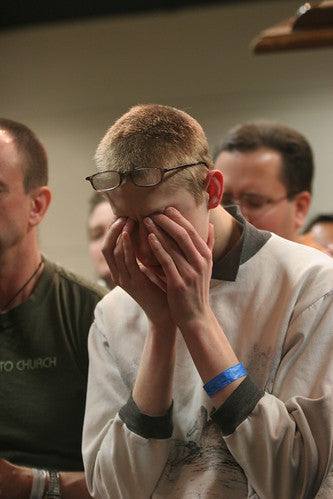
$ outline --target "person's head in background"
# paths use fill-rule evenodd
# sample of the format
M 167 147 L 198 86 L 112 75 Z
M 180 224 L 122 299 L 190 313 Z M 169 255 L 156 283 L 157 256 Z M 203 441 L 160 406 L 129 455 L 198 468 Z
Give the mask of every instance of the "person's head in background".
M 305 238 L 309 237 L 313 243 L 317 244 L 323 247 L 329 255 L 333 257 L 333 213 L 326 213 L 324 214 L 320 214 L 311 219 L 304 229 L 303 234 Z
M 298 132 L 279 123 L 267 121 L 256 121 L 240 124 L 229 130 L 215 150 L 214 155 L 215 167 L 223 173 L 224 179 L 224 192 L 221 204 L 225 206 L 231 204 L 238 204 L 245 218 L 257 228 L 270 231 L 290 240 L 299 241 L 299 229 L 304 225 L 311 201 L 312 181 L 314 170 L 313 155 L 311 147 L 305 137 Z
M 88 230 L 89 246 L 89 253 L 95 271 L 99 279 L 99 283 L 104 285 L 111 290 L 114 286 L 114 285 L 111 279 L 109 268 L 105 259 L 102 253 L 102 246 L 105 235 L 108 228 L 112 222 L 113 216 L 112 210 L 108 200 L 100 193 L 96 192 L 91 196 L 89 203 Z
M 2 262 L 2 272 L 5 262 L 12 261 L 13 268 L 17 271 L 17 258 L 21 258 L 22 266 L 34 265 L 33 261 L 40 258 L 40 252 L 38 248 L 37 229 L 47 210 L 51 199 L 51 192 L 47 186 L 48 180 L 48 160 L 45 148 L 33 131 L 23 124 L 6 118 L 0 118 L 0 257 L 5 258 Z

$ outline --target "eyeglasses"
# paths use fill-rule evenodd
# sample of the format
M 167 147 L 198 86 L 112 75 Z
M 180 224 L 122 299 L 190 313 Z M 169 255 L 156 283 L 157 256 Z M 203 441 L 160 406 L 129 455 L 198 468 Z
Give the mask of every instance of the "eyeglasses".
M 274 205 L 286 199 L 291 200 L 300 191 L 294 191 L 296 192 L 291 192 L 284 196 L 277 199 L 272 199 L 266 196 L 260 194 L 252 193 L 246 193 L 242 194 L 239 198 L 235 198 L 227 193 L 223 194 L 221 205 L 225 206 L 238 204 L 242 210 L 243 207 L 246 210 L 254 212 L 259 212 L 269 205 Z
M 199 162 L 183 165 L 171 168 L 160 168 L 156 167 L 150 168 L 143 168 L 137 167 L 130 171 L 131 172 L 124 173 L 112 170 L 108 170 L 94 174 L 94 175 L 86 177 L 85 180 L 89 181 L 94 189 L 99 192 L 103 192 L 110 191 L 119 187 L 125 178 L 129 177 L 135 186 L 146 187 L 155 186 L 162 182 L 165 174 L 169 172 L 182 170 L 193 166 L 202 165 L 208 168 L 208 165 L 202 161 Z

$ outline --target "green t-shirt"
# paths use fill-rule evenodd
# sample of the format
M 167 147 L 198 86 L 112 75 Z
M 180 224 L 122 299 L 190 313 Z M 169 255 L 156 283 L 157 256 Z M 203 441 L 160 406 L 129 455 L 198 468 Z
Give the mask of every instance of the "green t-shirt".
M 81 437 L 85 405 L 88 364 L 87 341 L 89 329 L 92 322 L 95 307 L 106 291 L 78 277 L 46 260 L 44 270 L 36 288 L 28 300 L 5 314 L 0 315 L 0 456 L 15 464 L 72 471 L 83 470 L 81 451 Z

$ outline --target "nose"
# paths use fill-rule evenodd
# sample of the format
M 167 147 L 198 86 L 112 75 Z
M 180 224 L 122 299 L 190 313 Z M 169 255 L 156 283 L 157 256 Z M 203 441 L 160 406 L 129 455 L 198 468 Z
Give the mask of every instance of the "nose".
M 141 223 L 137 223 L 132 235 L 132 240 L 135 254 L 138 259 L 142 264 L 147 266 L 158 265 L 158 262 L 152 250 L 148 241 L 148 232 L 143 223 L 144 222 L 139 222 Z

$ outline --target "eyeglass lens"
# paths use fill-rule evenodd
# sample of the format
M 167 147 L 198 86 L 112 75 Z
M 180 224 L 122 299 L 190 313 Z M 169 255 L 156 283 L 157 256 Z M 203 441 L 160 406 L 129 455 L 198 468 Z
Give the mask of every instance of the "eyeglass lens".
M 249 209 L 260 209 L 267 204 L 271 202 L 271 200 L 262 195 L 249 193 L 243 195 L 238 199 L 234 199 L 230 194 L 224 194 L 222 198 L 222 205 L 225 206 L 235 204 L 239 204 L 241 207 Z
M 101 191 L 107 190 L 115 188 L 120 184 L 121 178 L 119 173 L 114 171 L 108 171 L 104 172 L 101 172 L 93 176 L 92 179 L 94 189 Z
M 163 172 L 161 169 L 155 168 L 138 168 L 131 171 L 130 176 L 134 184 L 138 186 L 152 186 L 158 184 L 161 180 Z
M 138 186 L 152 186 L 158 184 L 161 180 L 163 173 L 162 169 L 154 168 L 139 168 L 132 170 L 129 174 L 134 184 Z M 111 190 L 119 186 L 121 182 L 121 173 L 114 171 L 104 171 L 106 172 L 101 172 L 92 176 L 92 181 L 94 189 L 101 191 Z

